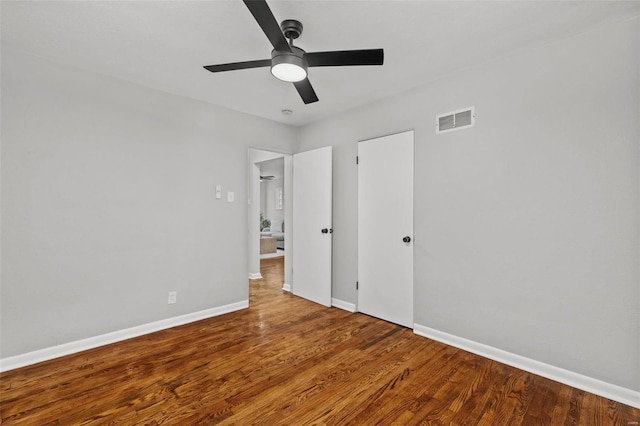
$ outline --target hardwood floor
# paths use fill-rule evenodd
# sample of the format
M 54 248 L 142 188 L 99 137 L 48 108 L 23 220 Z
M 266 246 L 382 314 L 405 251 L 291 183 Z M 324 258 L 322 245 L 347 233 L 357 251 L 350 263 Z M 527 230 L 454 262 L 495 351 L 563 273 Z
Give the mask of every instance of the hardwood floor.
M 282 291 L 282 258 L 262 260 L 262 279 L 250 283 L 250 308 L 1 374 L 1 395 L 0 422 L 4 425 L 93 424 L 198 425 L 221 424 L 305 425 L 309 424 L 398 425 L 436 424 L 469 425 L 636 425 L 640 418 L 640 410 L 611 401 L 413 334 L 411 330 L 363 315 L 317 305 Z

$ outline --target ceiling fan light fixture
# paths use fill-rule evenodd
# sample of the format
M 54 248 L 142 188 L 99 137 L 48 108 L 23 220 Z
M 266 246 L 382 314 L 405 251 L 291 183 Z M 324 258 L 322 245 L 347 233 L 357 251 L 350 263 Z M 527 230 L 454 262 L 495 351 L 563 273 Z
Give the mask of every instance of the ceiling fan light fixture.
M 275 77 L 280 80 L 288 82 L 296 82 L 304 80 L 307 76 L 307 63 L 302 57 L 295 54 L 296 53 L 282 52 L 274 52 L 272 59 L 271 73 Z

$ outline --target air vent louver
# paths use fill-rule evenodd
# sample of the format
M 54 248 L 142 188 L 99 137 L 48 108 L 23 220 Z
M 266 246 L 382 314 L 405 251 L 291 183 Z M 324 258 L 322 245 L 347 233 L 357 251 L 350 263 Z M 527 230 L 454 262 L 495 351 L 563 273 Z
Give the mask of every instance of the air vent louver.
M 436 134 L 473 126 L 475 117 L 475 109 L 474 106 L 436 116 Z

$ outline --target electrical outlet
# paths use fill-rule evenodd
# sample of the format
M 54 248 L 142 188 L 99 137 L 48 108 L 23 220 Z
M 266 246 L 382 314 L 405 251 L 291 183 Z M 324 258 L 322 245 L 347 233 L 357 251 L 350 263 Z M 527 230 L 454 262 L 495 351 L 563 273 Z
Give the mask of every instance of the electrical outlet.
M 177 301 L 177 292 L 175 291 L 171 291 L 168 295 L 168 304 L 175 304 Z

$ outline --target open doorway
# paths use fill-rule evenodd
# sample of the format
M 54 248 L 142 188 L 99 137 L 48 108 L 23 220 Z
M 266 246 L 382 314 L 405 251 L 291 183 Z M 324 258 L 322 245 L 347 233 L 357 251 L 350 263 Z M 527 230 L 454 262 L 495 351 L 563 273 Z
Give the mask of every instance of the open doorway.
M 284 158 L 283 157 L 256 163 L 260 171 L 260 260 L 277 257 L 281 257 L 285 255 L 285 231 L 284 208 L 285 201 L 284 180 Z
M 291 290 L 292 264 L 292 242 L 291 233 L 292 203 L 292 155 L 250 148 L 248 158 L 248 256 L 248 271 L 249 279 L 261 279 L 261 259 L 270 258 L 284 258 L 284 266 L 282 288 L 287 291 Z

